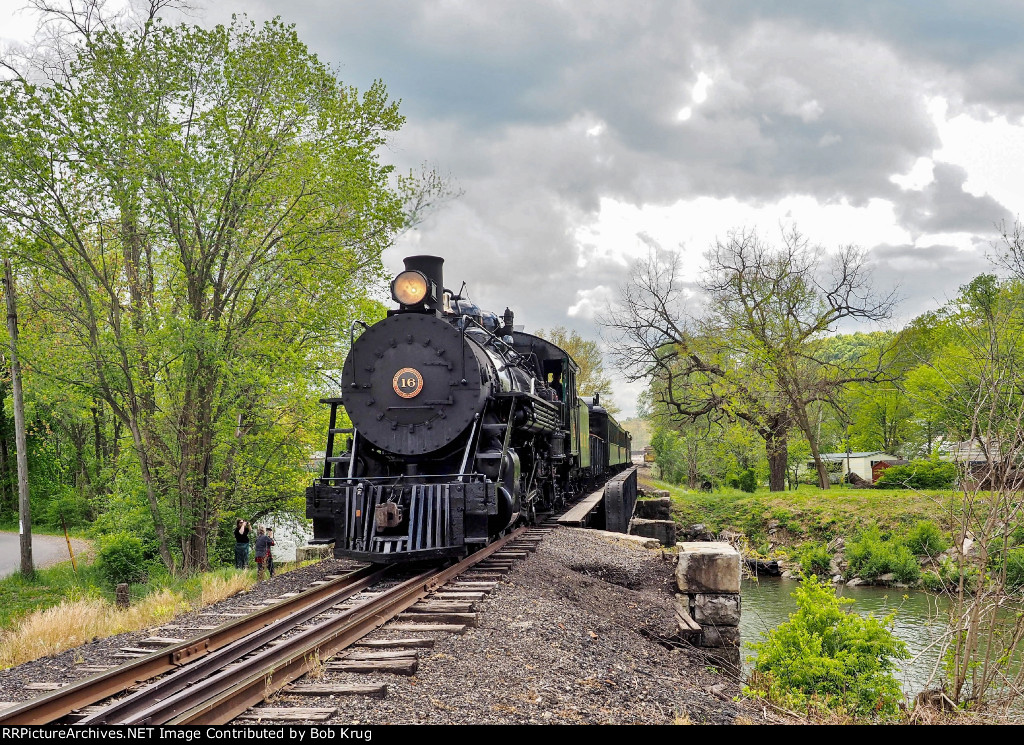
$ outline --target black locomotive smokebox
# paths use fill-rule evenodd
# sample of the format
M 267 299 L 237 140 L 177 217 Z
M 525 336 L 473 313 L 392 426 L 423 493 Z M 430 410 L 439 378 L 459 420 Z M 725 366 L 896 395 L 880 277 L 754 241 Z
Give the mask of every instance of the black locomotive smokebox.
M 360 436 L 384 451 L 407 456 L 423 455 L 443 449 L 455 441 L 471 424 L 475 415 L 482 411 L 485 399 L 479 364 L 460 331 L 436 316 L 417 313 L 403 313 L 390 316 L 367 330 L 355 341 L 343 369 L 342 379 L 346 409 Z

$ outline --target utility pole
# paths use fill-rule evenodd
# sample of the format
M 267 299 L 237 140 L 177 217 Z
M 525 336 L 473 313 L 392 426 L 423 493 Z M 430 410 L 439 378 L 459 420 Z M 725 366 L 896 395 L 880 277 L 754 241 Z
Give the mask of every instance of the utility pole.
M 11 365 L 15 426 L 19 501 L 19 522 L 21 573 L 27 578 L 31 578 L 35 572 L 32 555 L 31 517 L 28 484 L 27 457 L 23 399 L 20 364 L 17 349 L 18 334 L 15 295 L 12 267 L 10 259 L 4 259 L 4 287 L 6 299 L 8 332 L 11 352 Z

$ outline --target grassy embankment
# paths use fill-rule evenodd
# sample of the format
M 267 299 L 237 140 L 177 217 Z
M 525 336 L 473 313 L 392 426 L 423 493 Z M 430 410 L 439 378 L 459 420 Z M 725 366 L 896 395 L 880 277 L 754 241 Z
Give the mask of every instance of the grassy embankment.
M 162 574 L 145 583 L 131 585 L 132 603 L 128 609 L 118 609 L 113 601 L 114 592 L 95 565 L 79 562 L 77 573 L 69 563 L 38 571 L 34 579 L 26 580 L 19 573 L 0 580 L 0 669 L 63 651 L 90 641 L 159 624 L 187 611 L 217 602 L 251 587 L 255 582 L 255 569 L 241 572 L 232 569 L 221 569 L 187 578 L 177 578 Z M 298 568 L 298 563 L 280 566 L 279 573 Z
M 801 486 L 797 491 L 771 492 L 761 489 L 752 494 L 731 488 L 702 493 L 656 480 L 643 480 L 643 486 L 667 490 L 671 494 L 673 519 L 683 528 L 698 523 L 704 524 L 710 532 L 736 531 L 745 535 L 751 549 L 763 555 L 773 550 L 796 548 L 807 542 L 826 542 L 838 537 L 850 539 L 872 525 L 882 532 L 903 532 L 922 520 L 930 520 L 943 527 L 949 526 L 951 506 L 956 502 L 957 493 L 950 490 L 933 490 L 925 492 L 903 489 L 881 490 L 836 487 L 825 491 L 811 486 Z

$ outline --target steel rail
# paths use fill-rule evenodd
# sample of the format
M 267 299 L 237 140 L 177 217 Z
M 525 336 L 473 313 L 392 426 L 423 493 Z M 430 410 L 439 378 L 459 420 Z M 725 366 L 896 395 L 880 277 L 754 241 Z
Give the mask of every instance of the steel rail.
M 35 725 L 51 723 L 72 712 L 127 690 L 132 686 L 186 665 L 274 623 L 283 615 L 328 596 L 333 597 L 351 585 L 360 583 L 379 572 L 379 568 L 369 566 L 361 568 L 248 616 L 222 624 L 215 629 L 118 667 L 108 672 L 100 673 L 48 694 L 32 699 L 0 713 L 0 725 Z
M 494 553 L 522 535 L 526 529 L 520 528 L 451 567 L 426 571 L 382 594 L 258 653 L 243 664 L 235 665 L 165 698 L 161 692 L 146 691 L 153 705 L 129 719 L 119 717 L 110 724 L 224 724 L 275 692 L 383 624 L 459 574 Z
M 356 582 L 347 585 L 334 594 L 324 597 L 224 647 L 183 668 L 164 677 L 143 689 L 113 703 L 77 722 L 82 725 L 104 724 L 119 721 L 129 721 L 140 712 L 149 707 L 153 696 L 167 697 L 197 683 L 214 674 L 253 651 L 278 638 L 309 620 L 328 611 L 340 602 L 353 596 L 384 578 L 391 567 L 377 567 L 375 571 L 364 575 Z

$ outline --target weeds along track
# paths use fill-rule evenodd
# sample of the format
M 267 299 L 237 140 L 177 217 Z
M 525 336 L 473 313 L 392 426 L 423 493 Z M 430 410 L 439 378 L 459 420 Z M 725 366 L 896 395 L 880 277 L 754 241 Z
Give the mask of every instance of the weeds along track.
M 0 712 L 0 725 L 41 724 L 56 722 L 88 724 L 224 724 L 307 673 L 322 674 L 326 661 L 392 619 L 413 616 L 423 630 L 454 628 L 473 619 L 465 603 L 458 600 L 493 585 L 499 575 L 543 534 L 521 528 L 451 567 L 425 569 L 414 574 L 399 568 L 364 567 L 328 581 L 191 638 Z M 347 660 L 350 670 L 361 665 L 367 670 L 394 667 L 399 654 L 362 649 Z M 457 581 L 461 574 L 483 563 L 476 571 L 476 581 Z M 417 605 L 418 613 L 402 613 Z

